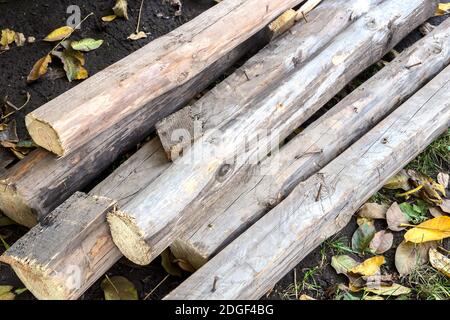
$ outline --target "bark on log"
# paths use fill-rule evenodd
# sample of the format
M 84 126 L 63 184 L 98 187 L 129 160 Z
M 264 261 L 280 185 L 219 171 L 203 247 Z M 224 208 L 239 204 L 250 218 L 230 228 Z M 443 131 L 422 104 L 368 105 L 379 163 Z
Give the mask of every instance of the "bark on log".
M 165 118 L 156 124 L 157 131 L 169 159 L 174 160 L 181 154 L 186 151 L 193 141 L 198 139 L 204 132 L 217 127 L 231 118 L 244 108 L 249 101 L 266 90 L 276 87 L 280 81 L 285 79 L 303 63 L 312 57 L 344 30 L 358 17 L 366 13 L 379 4 L 381 0 L 369 0 L 366 6 L 361 7 L 361 0 L 338 0 L 324 2 L 308 15 L 308 22 L 301 21 L 275 42 L 271 43 L 248 61 L 234 73 L 211 90 L 198 102 L 191 106 L 186 107 Z
M 378 125 L 318 173 L 297 186 L 287 198 L 172 292 L 164 299 L 257 299 L 264 295 L 282 277 L 323 241 L 343 228 L 349 221 L 354 212 L 393 175 L 401 169 L 429 144 L 450 126 L 450 67 L 448 67 L 432 81 Z
M 285 11 L 299 4 L 302 0 L 228 0 L 220 3 L 167 35 L 152 42 L 90 78 L 41 107 L 27 115 L 26 124 L 32 138 L 39 145 L 60 156 L 64 156 L 84 145 L 101 133 L 119 130 L 123 119 L 138 112 L 147 104 L 146 112 L 156 117 L 170 114 L 171 108 L 159 109 L 152 102 L 159 97 L 194 79 L 212 64 L 217 61 L 260 30 Z
M 79 193 L 75 194 L 50 214 L 39 224 L 33 228 L 0 257 L 0 261 L 10 264 L 18 276 L 29 290 L 39 299 L 55 299 L 62 300 L 78 298 L 115 263 L 123 256 L 113 243 L 106 220 L 106 213 L 117 205 L 124 205 L 142 188 L 149 184 L 170 165 L 166 158 L 161 145 L 158 139 L 154 139 L 145 145 L 88 194 Z
M 31 228 L 43 217 L 72 195 L 76 191 L 81 190 L 113 163 L 119 156 L 132 148 L 149 135 L 154 128 L 155 123 L 166 115 L 185 105 L 198 93 L 204 89 L 246 53 L 267 43 L 267 29 L 265 29 L 213 64 L 203 72 L 181 86 L 149 103 L 137 113 L 128 117 L 110 131 L 101 134 L 80 148 L 74 153 L 62 158 L 58 158 L 43 149 L 35 150 L 6 173 L 0 180 L 0 210 L 17 222 Z
M 114 241 L 125 256 L 135 263 L 143 265 L 148 264 L 168 246 L 182 232 L 203 220 L 204 216 L 190 210 L 188 214 L 183 211 L 192 201 L 203 202 L 207 199 L 213 202 L 222 184 L 240 172 L 247 163 L 256 163 L 266 156 L 269 151 L 279 145 L 280 138 L 283 139 L 339 91 L 343 86 L 360 72 L 378 60 L 402 38 L 433 14 L 436 7 L 436 1 L 422 0 L 407 1 L 390 0 L 384 2 L 350 26 L 313 60 L 302 67 L 285 80 L 273 91 L 250 101 L 251 107 L 234 119 L 221 126 L 220 130 L 208 132 L 166 171 L 128 204 L 118 211 L 107 215 Z
M 224 192 L 219 200 L 211 206 L 197 208 L 206 216 L 200 228 L 191 228 L 184 233 L 171 245 L 171 249 L 176 258 L 188 261 L 194 268 L 198 269 L 251 225 L 286 197 L 298 183 L 304 180 L 322 168 L 392 111 L 394 107 L 402 103 L 450 63 L 450 18 L 431 33 L 419 41 L 340 102 L 324 115 L 281 148 L 280 152 L 265 159 L 263 163 L 250 170 L 251 174 L 247 179 L 240 179 L 232 184 L 228 192 Z

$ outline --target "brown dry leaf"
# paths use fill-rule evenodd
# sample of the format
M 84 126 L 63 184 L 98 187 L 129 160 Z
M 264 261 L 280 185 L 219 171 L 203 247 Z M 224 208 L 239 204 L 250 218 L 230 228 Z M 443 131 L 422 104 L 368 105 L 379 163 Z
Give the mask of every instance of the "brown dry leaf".
M 388 226 L 389 229 L 393 231 L 400 231 L 405 229 L 405 227 L 400 226 L 403 224 L 407 224 L 409 221 L 405 214 L 403 212 L 400 208 L 396 201 L 391 206 L 387 211 L 386 214 L 386 218 Z
M 182 270 L 180 266 L 176 263 L 175 262 L 175 258 L 170 250 L 171 249 L 165 249 L 161 254 L 161 262 L 162 266 L 169 275 L 180 277 L 182 276 Z
M 421 244 L 415 244 L 407 241 L 403 241 L 398 247 L 395 254 L 395 265 L 397 270 L 402 277 L 409 274 L 415 269 L 427 263 L 428 261 L 428 253 L 429 249 L 437 247 L 437 242 L 429 242 Z
M 42 76 L 47 72 L 48 66 L 52 61 L 51 55 L 49 54 L 44 57 L 38 60 L 34 65 L 30 73 L 27 78 L 27 82 L 32 82 L 38 79 Z
M 383 187 L 383 188 L 392 189 L 401 189 L 405 190 L 405 191 L 410 189 L 409 178 L 408 174 L 405 170 L 401 170 L 400 172 L 388 180 L 388 181 Z
M 444 212 L 438 207 L 430 207 L 429 210 L 430 214 L 434 217 L 438 217 L 444 215 Z
M 313 298 L 308 295 L 304 294 L 302 294 L 301 296 L 300 294 L 299 300 L 305 301 L 308 300 L 317 300 Z
M 82 80 L 88 78 L 88 72 L 83 66 L 85 62 L 84 55 L 80 52 L 74 50 L 70 48 L 63 51 L 53 51 L 52 54 L 60 58 L 63 63 L 67 78 L 68 78 L 69 82 L 73 80 Z
M 433 248 L 429 250 L 429 258 L 430 262 L 433 267 L 434 268 L 443 274 L 448 277 L 450 277 L 450 259 Z
M 189 262 L 181 259 L 175 259 L 174 262 L 175 264 L 176 262 L 181 269 L 190 273 L 194 273 L 196 270 Z
M 23 33 L 16 32 L 15 35 L 14 41 L 15 43 L 18 47 L 22 46 L 26 43 L 26 39 Z
M 49 42 L 54 42 L 59 41 L 70 36 L 73 32 L 74 30 L 72 27 L 68 26 L 63 26 L 53 31 L 44 38 L 43 40 Z
M 442 199 L 441 194 L 445 196 L 445 189 L 443 186 L 436 182 L 431 178 L 414 170 L 407 170 L 407 174 L 409 175 L 410 181 L 415 189 L 420 188 L 418 191 L 418 195 L 424 200 L 429 203 L 433 205 L 439 205 L 442 203 Z
M 109 16 L 105 16 L 101 18 L 103 20 L 101 21 L 107 22 L 111 22 L 117 18 L 117 16 L 115 15 L 107 15 Z
M 122 17 L 128 20 L 127 6 L 127 0 L 116 0 L 116 3 L 114 7 L 113 8 L 114 14 L 118 17 Z
M 369 246 L 370 249 L 376 254 L 381 254 L 387 251 L 392 247 L 393 241 L 393 234 L 385 230 L 383 230 L 376 233 Z
M 147 34 L 143 31 L 139 31 L 138 33 L 134 33 L 129 36 L 128 37 L 127 39 L 135 41 L 136 40 L 142 39 L 143 38 L 147 38 Z
M 442 211 L 446 213 L 450 213 L 450 200 L 448 199 L 443 199 L 443 201 L 441 205 L 439 206 Z
M 445 188 L 447 188 L 449 184 L 449 174 L 441 172 L 437 174 L 437 182 L 443 186 Z
M 1 31 L 0 46 L 1 46 L 3 50 L 7 50 L 9 45 L 10 44 L 14 42 L 16 32 L 7 28 L 8 29 L 4 29 Z
M 104 292 L 105 300 L 138 300 L 138 294 L 134 284 L 124 277 L 122 276 L 114 276 L 110 278 L 106 276 L 106 278 L 102 281 L 101 286 Z
M 376 295 L 370 295 L 372 296 L 367 296 L 363 297 L 363 300 L 384 300 L 384 298 L 380 296 Z
M 388 206 L 384 204 L 370 203 L 366 203 L 359 209 L 358 214 L 361 217 L 371 219 L 386 219 L 386 213 L 389 207 Z
M 415 243 L 421 243 L 431 241 L 438 241 L 450 237 L 450 216 L 441 216 L 426 221 L 407 231 L 404 236 L 405 240 Z
M 385 263 L 385 258 L 382 256 L 376 256 L 366 260 L 360 264 L 350 269 L 349 272 L 353 273 L 354 274 L 359 274 L 363 276 L 372 276 L 380 272 L 380 266 Z

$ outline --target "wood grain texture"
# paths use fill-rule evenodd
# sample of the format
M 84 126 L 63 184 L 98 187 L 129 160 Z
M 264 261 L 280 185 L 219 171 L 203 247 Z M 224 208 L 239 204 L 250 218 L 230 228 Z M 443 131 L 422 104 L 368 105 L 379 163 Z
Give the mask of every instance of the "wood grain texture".
M 298 185 L 286 199 L 234 241 L 209 262 L 168 295 L 165 299 L 257 299 L 261 297 L 290 270 L 323 241 L 343 228 L 357 209 L 393 175 L 400 170 L 438 136 L 447 130 L 450 124 L 450 67 L 448 67 L 433 80 L 373 129 L 318 173 Z
M 284 199 L 300 181 L 304 180 L 322 168 L 392 111 L 397 106 L 402 103 L 450 63 L 450 18 L 430 34 L 419 41 L 349 95 L 342 100 L 334 107 L 281 148 L 279 152 L 265 159 L 263 163 L 249 170 L 250 174 L 247 178 L 233 181 L 227 192 L 222 192 L 220 198 L 212 205 L 199 207 L 205 218 L 202 225 L 197 228 L 191 228 L 177 238 L 171 246 L 172 253 L 179 259 L 187 261 L 195 268 L 199 268 L 262 216 Z
M 151 102 L 134 114 L 124 119 L 121 123 L 91 140 L 76 151 L 62 158 L 58 158 L 49 152 L 39 149 L 32 152 L 26 158 L 10 169 L 0 179 L 0 209 L 13 220 L 28 227 L 34 226 L 38 220 L 50 212 L 75 192 L 81 190 L 104 171 L 122 154 L 132 149 L 152 132 L 157 121 L 174 111 L 183 106 L 197 94 L 203 90 L 247 52 L 255 50 L 268 41 L 265 29 L 211 65 L 203 72 L 193 79 Z
M 216 128 L 223 124 L 245 108 L 249 108 L 248 102 L 265 91 L 270 91 L 277 87 L 280 82 L 289 77 L 301 64 L 310 59 L 359 17 L 372 9 L 382 1 L 374 0 L 368 1 L 367 6 L 361 7 L 359 0 L 331 0 L 323 3 L 308 15 L 308 21 L 301 21 L 280 38 L 268 45 L 256 55 L 250 59 L 234 73 L 211 90 L 199 101 L 192 106 L 188 106 L 168 116 L 156 124 L 157 132 L 170 160 L 174 160 L 189 148 L 191 144 L 209 130 Z
M 302 0 L 228 0 L 220 3 L 168 34 L 154 41 L 100 72 L 26 116 L 26 124 L 32 138 L 39 145 L 60 156 L 65 156 L 90 141 L 104 131 L 117 130 L 122 120 L 144 108 L 147 113 L 161 113 L 150 102 L 188 82 L 206 70 L 210 66 L 260 30 L 285 11 L 300 3 Z M 162 111 L 170 115 L 170 108 Z
M 79 298 L 85 291 L 123 256 L 113 243 L 106 220 L 106 212 L 113 209 L 118 205 L 124 205 L 136 194 L 165 170 L 169 165 L 159 141 L 155 138 L 146 144 L 87 195 L 78 192 L 47 216 L 0 257 L 0 261 L 10 264 L 27 288 L 39 299 L 55 299 L 62 300 Z
M 190 149 L 159 177 L 124 207 L 116 212 L 107 215 L 114 241 L 125 256 L 137 264 L 148 264 L 168 246 L 172 243 L 179 234 L 203 220 L 204 216 L 193 210 L 183 211 L 191 203 L 205 203 L 205 199 L 214 202 L 220 195 L 219 191 L 226 181 L 243 172 L 241 168 L 250 163 L 256 163 L 265 157 L 269 151 L 278 146 L 281 139 L 283 139 L 335 95 L 340 89 L 360 72 L 379 59 L 406 35 L 433 14 L 436 7 L 435 1 L 415 0 L 407 3 L 397 0 L 392 0 L 384 2 L 359 19 L 342 33 L 326 48 L 312 60 L 301 67 L 288 78 L 283 80 L 275 90 L 259 96 L 248 103 L 252 106 L 219 128 L 204 135 Z

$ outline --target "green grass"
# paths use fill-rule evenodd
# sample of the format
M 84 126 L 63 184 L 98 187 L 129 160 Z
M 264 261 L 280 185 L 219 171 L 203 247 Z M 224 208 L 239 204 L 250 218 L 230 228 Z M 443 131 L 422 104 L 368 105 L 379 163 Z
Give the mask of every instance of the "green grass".
M 406 280 L 407 284 L 412 288 L 415 295 L 417 299 L 430 300 L 450 300 L 450 279 L 445 276 L 441 274 L 430 266 L 424 266 L 415 270 L 410 274 Z
M 288 286 L 281 296 L 284 299 L 296 299 L 303 293 L 307 290 L 312 291 L 319 293 L 321 292 L 321 287 L 317 283 L 315 277 L 319 275 L 322 269 L 318 266 L 315 267 L 304 269 L 303 276 L 300 282 L 296 280 L 295 277 L 293 283 Z M 296 276 L 296 272 L 294 269 L 294 273 Z
M 349 240 L 345 237 L 336 237 L 336 236 L 328 239 L 324 242 L 323 247 L 327 249 L 327 250 L 331 252 L 331 256 L 338 255 L 340 255 L 352 253 L 358 253 L 354 251 L 353 251 L 349 245 Z
M 413 169 L 429 176 L 435 178 L 439 172 L 447 172 L 450 168 L 450 128 L 441 137 L 434 142 L 423 152 L 414 159 L 407 167 L 409 169 Z

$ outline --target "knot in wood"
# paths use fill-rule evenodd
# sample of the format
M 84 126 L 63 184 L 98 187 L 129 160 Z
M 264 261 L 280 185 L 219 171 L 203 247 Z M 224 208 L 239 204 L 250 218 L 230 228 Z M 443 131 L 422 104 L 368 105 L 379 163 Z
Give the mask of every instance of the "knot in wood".
M 218 182 L 222 182 L 225 181 L 230 172 L 232 172 L 232 170 L 234 166 L 233 164 L 225 163 L 218 168 L 216 175 L 216 179 Z

